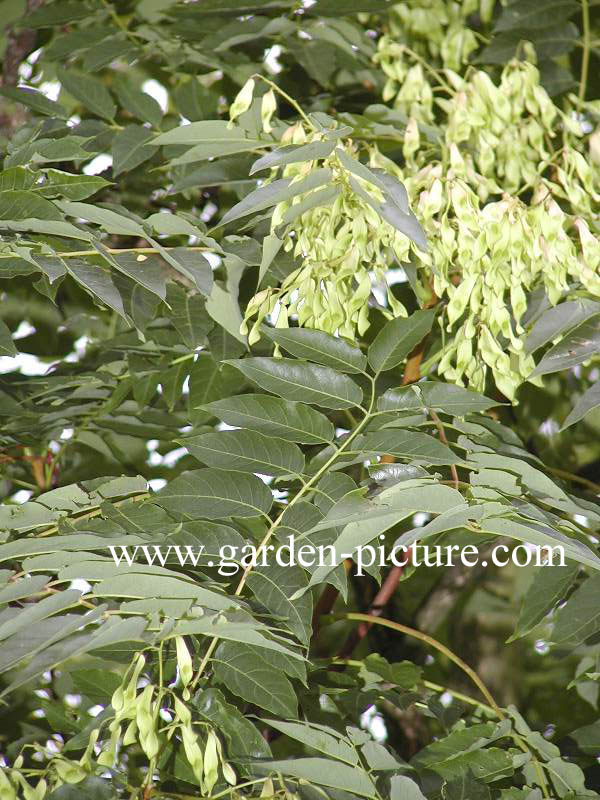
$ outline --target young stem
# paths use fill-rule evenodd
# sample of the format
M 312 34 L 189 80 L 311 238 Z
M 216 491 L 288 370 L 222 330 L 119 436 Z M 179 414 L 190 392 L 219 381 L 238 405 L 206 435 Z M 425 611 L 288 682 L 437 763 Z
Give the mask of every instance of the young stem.
M 316 130 L 315 126 L 297 102 L 274 82 L 258 73 L 256 73 L 251 77 L 261 80 L 268 85 L 291 105 L 300 115 L 306 123 L 312 130 Z
M 591 43 L 590 18 L 589 7 L 589 0 L 582 0 L 583 47 L 580 79 L 578 97 L 578 106 L 580 110 L 585 98 L 588 77 Z
M 263 551 L 279 526 L 285 513 L 304 497 L 336 461 L 339 457 L 358 435 L 370 420 L 375 403 L 376 391 L 374 379 L 369 376 L 371 381 L 371 393 L 370 404 L 366 414 L 331 457 L 317 472 L 298 492 L 270 525 L 257 550 L 257 555 Z M 199 666 L 198 671 L 190 685 L 191 689 L 195 687 L 203 673 L 218 643 L 218 637 L 214 637 L 211 641 L 207 650 Z M 234 593 L 236 597 L 241 595 L 249 575 L 254 567 L 251 562 L 245 569 Z
M 507 718 L 477 673 L 457 655 L 439 641 L 417 630 L 381 617 L 377 618 L 367 614 L 357 613 L 330 614 L 331 619 L 345 619 L 356 622 L 380 625 L 420 640 L 437 650 L 443 654 L 465 672 L 477 687 L 485 699 L 490 708 L 501 721 Z M 549 798 L 548 787 L 543 771 L 542 766 L 524 740 L 514 731 L 512 737 L 522 751 L 528 753 L 532 758 L 544 796 Z
M 374 617 L 367 614 L 349 612 L 349 613 L 329 615 L 335 619 L 345 619 L 356 622 L 380 625 L 420 640 L 442 653 L 470 677 L 500 720 L 505 719 L 505 715 L 498 706 L 491 694 L 477 673 L 457 655 L 439 641 L 420 631 L 390 620 L 380 617 Z

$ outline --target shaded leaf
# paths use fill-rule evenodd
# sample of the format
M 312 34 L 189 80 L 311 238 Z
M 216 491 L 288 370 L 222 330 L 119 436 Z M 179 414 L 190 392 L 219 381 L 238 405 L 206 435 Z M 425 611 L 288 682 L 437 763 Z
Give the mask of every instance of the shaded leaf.
M 109 121 L 113 121 L 116 111 L 116 106 L 112 99 L 108 90 L 100 81 L 70 67 L 68 70 L 62 67 L 57 67 L 57 76 L 66 91 L 93 113 Z
M 261 657 L 255 649 L 251 650 L 243 645 L 230 642 L 223 642 L 218 647 L 212 660 L 215 678 L 218 682 L 223 684 L 232 692 L 247 701 L 283 717 L 295 717 L 297 713 L 297 701 L 292 685 L 286 676 L 271 666 L 266 659 Z
M 522 637 L 530 631 L 561 601 L 575 580 L 580 567 L 576 564 L 570 564 L 566 566 L 543 566 L 536 572 L 533 581 L 523 599 L 522 606 L 515 630 L 509 641 Z
M 600 406 L 600 381 L 590 387 L 579 399 L 563 423 L 561 430 L 564 430 L 582 419 L 591 411 Z

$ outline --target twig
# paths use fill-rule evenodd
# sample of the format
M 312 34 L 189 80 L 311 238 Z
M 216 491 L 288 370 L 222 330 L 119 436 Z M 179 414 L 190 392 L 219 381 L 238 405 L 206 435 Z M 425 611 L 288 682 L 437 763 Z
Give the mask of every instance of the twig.
M 591 43 L 589 0 L 581 0 L 582 4 L 583 45 L 580 79 L 578 97 L 578 106 L 580 110 L 585 98 L 588 78 Z
M 380 625 L 391 629 L 422 641 L 443 654 L 469 676 L 487 702 L 501 720 L 505 719 L 505 715 L 500 708 L 478 674 L 458 656 L 443 644 L 432 637 L 417 630 L 393 621 L 384 618 L 371 616 L 367 614 L 350 612 L 346 613 L 328 615 L 333 619 L 344 619 L 355 622 Z
M 393 566 L 390 570 L 386 578 L 370 605 L 368 612 L 368 618 L 380 617 L 385 607 L 394 595 L 403 573 L 403 566 Z M 351 633 L 346 640 L 339 653 L 339 658 L 343 659 L 348 657 L 352 654 L 356 647 L 367 634 L 373 623 L 373 619 L 372 621 L 360 623 Z

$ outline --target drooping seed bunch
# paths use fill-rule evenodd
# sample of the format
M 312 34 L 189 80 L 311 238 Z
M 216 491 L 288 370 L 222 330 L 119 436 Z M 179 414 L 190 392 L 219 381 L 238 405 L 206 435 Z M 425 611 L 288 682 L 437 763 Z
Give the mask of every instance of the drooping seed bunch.
M 252 345 L 260 336 L 259 328 L 266 316 L 271 315 L 277 327 L 287 327 L 292 315 L 298 324 L 355 339 L 357 334 L 362 335 L 369 325 L 369 305 L 374 284 L 386 286 L 385 277 L 391 262 L 390 249 L 400 261 L 407 259 L 413 246 L 410 239 L 381 217 L 375 207 L 386 200 L 378 186 L 348 170 L 348 159 L 355 163 L 357 149 L 350 139 L 339 141 L 331 155 L 318 162 L 314 160 L 285 165 L 281 177 L 291 179 L 293 184 L 301 181 L 319 168 L 331 171 L 326 186 L 278 203 L 273 212 L 270 230 L 281 238 L 284 250 L 301 260 L 301 266 L 290 274 L 279 287 L 270 287 L 259 292 L 247 306 L 243 329 Z M 301 122 L 289 128 L 282 140 L 282 144 L 305 144 L 324 140 L 321 132 L 309 131 Z M 382 310 L 387 317 L 406 316 L 406 310 L 387 288 L 387 304 Z M 293 222 L 285 222 L 293 215 Z
M 146 682 L 145 686 L 139 686 L 147 658 L 140 653 L 113 694 L 111 700 L 111 707 L 114 715 L 108 726 L 109 738 L 104 742 L 100 726 L 91 732 L 85 752 L 78 761 L 71 760 L 62 753 L 51 757 L 45 774 L 34 787 L 27 777 L 29 771 L 23 768 L 24 758 L 19 756 L 10 770 L 0 772 L 0 800 L 16 800 L 21 795 L 27 800 L 43 800 L 49 792 L 65 784 L 78 784 L 88 777 L 116 767 L 122 755 L 122 748 L 138 745 L 148 760 L 148 776 L 151 780 L 158 756 L 167 742 L 176 736 L 180 741 L 183 753 L 199 785 L 203 796 L 209 796 L 218 780 L 220 767 L 223 778 L 231 787 L 237 784 L 236 774 L 225 757 L 219 736 L 207 722 L 194 720 L 186 701 L 190 699 L 189 687 L 193 676 L 192 659 L 183 638 L 178 636 L 175 640 L 178 675 L 177 688 L 181 688 L 183 700 L 178 697 L 175 688 Z M 41 758 L 48 758 L 48 753 L 36 745 Z M 166 710 L 171 722 L 167 723 L 161 712 Z M 37 776 L 41 770 L 37 769 L 32 772 Z
M 417 255 L 431 278 L 436 295 L 444 302 L 445 343 L 439 355 L 438 371 L 449 380 L 481 390 L 490 369 L 498 387 L 509 399 L 534 368 L 533 359 L 524 352 L 522 319 L 527 307 L 527 293 L 542 285 L 552 306 L 573 290 L 583 290 L 600 297 L 600 240 L 590 229 L 598 217 L 600 194 L 599 150 L 600 129 L 591 135 L 585 135 L 585 117 L 578 117 L 571 106 L 560 110 L 541 85 L 535 64 L 513 60 L 504 68 L 497 86 L 485 72 L 469 69 L 464 77 L 448 68 L 432 77 L 417 64 L 410 65 L 411 56 L 401 44 L 391 42 L 382 38 L 378 58 L 389 77 L 386 89 L 388 98 L 395 93 L 394 106 L 410 115 L 403 149 L 406 166 L 395 173 L 405 184 L 430 243 L 430 253 Z M 431 159 L 431 144 L 423 143 L 419 126 L 435 122 L 442 133 L 437 158 Z M 374 151 L 371 162 L 380 163 L 385 159 Z M 442 86 L 449 96 L 432 98 Z M 386 158 L 386 169 L 395 169 Z

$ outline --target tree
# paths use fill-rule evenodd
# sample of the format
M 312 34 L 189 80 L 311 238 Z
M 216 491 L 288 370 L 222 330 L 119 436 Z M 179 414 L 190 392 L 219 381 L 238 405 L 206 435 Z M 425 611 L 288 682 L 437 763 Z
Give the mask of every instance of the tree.
M 0 518 L 0 798 L 231 798 L 514 800 L 596 797 L 600 782 L 599 658 L 600 402 L 600 99 L 597 3 L 473 0 L 200 0 L 4 0 L 0 196 L 1 493 Z

